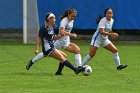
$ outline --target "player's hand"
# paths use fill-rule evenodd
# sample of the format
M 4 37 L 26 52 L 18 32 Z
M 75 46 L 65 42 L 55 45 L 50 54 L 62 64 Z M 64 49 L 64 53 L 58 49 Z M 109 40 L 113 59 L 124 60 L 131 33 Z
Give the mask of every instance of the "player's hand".
M 118 36 L 118 34 L 116 33 L 111 33 L 111 37 L 112 39 L 116 39 Z
M 34 52 L 36 56 L 38 53 L 38 49 L 35 49 Z
M 72 32 L 72 37 L 76 38 L 77 36 L 77 34 L 73 33 Z
M 60 35 L 63 37 L 64 35 L 65 37 L 65 32 L 61 31 Z

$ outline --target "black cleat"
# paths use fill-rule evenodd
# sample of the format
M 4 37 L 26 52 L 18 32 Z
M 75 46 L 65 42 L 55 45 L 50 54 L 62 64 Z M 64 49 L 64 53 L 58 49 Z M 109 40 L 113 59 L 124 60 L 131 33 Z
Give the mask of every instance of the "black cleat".
M 55 75 L 64 75 L 60 72 L 56 72 Z
M 26 69 L 29 70 L 30 68 L 34 63 L 33 63 L 31 59 L 26 66 Z
M 121 65 L 117 67 L 117 70 L 120 70 L 127 67 L 129 65 Z
M 77 68 L 76 69 L 75 74 L 79 74 L 80 72 L 85 70 L 85 67 L 81 66 Z

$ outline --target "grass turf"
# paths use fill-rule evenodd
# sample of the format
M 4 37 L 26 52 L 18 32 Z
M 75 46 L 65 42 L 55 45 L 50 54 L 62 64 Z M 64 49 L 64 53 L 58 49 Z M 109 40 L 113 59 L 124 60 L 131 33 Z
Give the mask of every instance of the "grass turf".
M 90 65 L 93 69 L 93 73 L 89 76 L 84 76 L 80 73 L 79 75 L 75 75 L 73 71 L 72 71 L 66 67 L 64 68 L 62 76 L 55 76 L 54 74 L 57 69 L 58 65 L 58 61 L 54 59 L 50 58 L 45 58 L 34 64 L 29 71 L 26 71 L 25 66 L 28 60 L 29 60 L 34 57 L 33 51 L 35 46 L 36 45 L 30 44 L 32 45 L 23 45 L 23 44 L 18 42 L 18 43 L 12 41 L 10 42 L 0 42 L 0 93 L 139 93 L 140 89 L 140 69 L 139 60 L 140 56 L 139 52 L 140 48 L 140 44 L 131 44 L 117 43 L 116 46 L 118 47 L 122 65 L 123 64 L 127 64 L 130 65 L 126 69 L 119 71 L 117 71 L 114 63 L 112 58 L 112 54 L 108 51 L 102 48 L 100 48 L 96 56 L 87 64 Z M 75 43 L 81 48 L 81 52 L 82 58 L 88 53 L 89 49 L 89 41 L 76 41 Z M 75 66 L 76 64 L 74 61 L 74 55 L 66 51 L 64 51 L 68 56 L 68 60 L 70 60 Z

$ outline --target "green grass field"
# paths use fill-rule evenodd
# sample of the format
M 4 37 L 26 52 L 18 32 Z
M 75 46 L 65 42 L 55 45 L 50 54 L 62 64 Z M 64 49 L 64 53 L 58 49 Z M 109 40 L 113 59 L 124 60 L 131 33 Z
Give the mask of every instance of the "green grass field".
M 100 48 L 95 57 L 90 61 L 88 65 L 90 65 L 93 69 L 93 73 L 89 76 L 84 76 L 80 73 L 79 75 L 75 75 L 73 71 L 65 67 L 63 71 L 63 76 L 55 76 L 54 74 L 57 69 L 58 65 L 58 61 L 54 59 L 50 58 L 45 58 L 41 60 L 32 66 L 30 70 L 28 72 L 25 68 L 27 61 L 34 57 L 34 53 L 33 53 L 35 46 L 34 44 L 28 45 L 24 45 L 21 43 L 11 42 L 7 42 L 1 41 L 0 44 L 0 93 L 139 93 L 140 91 L 140 60 L 139 62 L 140 54 L 140 44 L 132 44 L 116 43 L 117 48 L 118 47 L 122 65 L 123 64 L 129 64 L 128 68 L 121 71 L 117 71 L 115 65 L 115 64 L 112 58 L 112 54 L 104 49 Z M 88 53 L 89 49 L 89 42 L 91 41 L 76 41 L 78 42 L 74 42 L 79 45 L 81 49 L 81 51 L 82 59 Z M 73 54 L 63 51 L 68 55 L 68 59 L 75 65 L 74 58 Z

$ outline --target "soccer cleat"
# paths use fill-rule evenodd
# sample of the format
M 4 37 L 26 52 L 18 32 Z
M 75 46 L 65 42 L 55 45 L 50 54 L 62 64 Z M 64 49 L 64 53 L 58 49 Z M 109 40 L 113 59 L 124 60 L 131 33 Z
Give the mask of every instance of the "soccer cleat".
M 56 72 L 55 75 L 64 75 L 60 72 Z
M 85 67 L 81 66 L 77 68 L 76 67 L 75 74 L 79 74 L 80 72 L 85 70 Z
M 31 59 L 26 66 L 26 69 L 29 70 L 30 68 L 34 63 L 33 63 Z
M 117 67 L 117 70 L 120 70 L 127 67 L 129 65 L 121 65 Z

